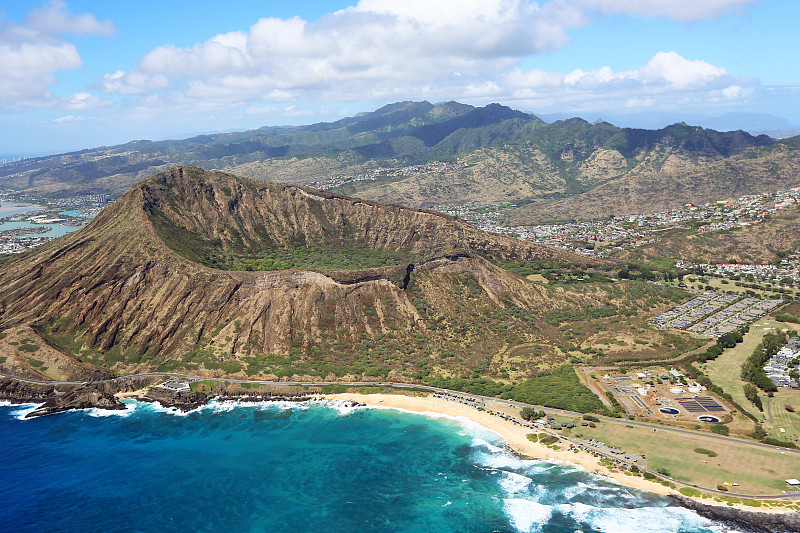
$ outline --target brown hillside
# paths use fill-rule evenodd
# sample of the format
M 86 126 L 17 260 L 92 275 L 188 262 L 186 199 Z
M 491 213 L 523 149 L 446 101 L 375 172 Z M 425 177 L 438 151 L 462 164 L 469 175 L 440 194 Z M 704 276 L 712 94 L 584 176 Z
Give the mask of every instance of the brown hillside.
M 750 152 L 721 160 L 704 161 L 686 157 L 678 153 L 664 154 L 653 160 L 646 158 L 625 173 L 617 176 L 584 193 L 564 199 L 537 202 L 520 208 L 512 219 L 517 225 L 559 219 L 589 220 L 614 215 L 646 214 L 680 207 L 689 202 L 699 204 L 745 195 L 772 192 L 800 185 L 800 160 L 794 147 L 781 146 L 766 150 Z
M 792 252 L 800 248 L 800 207 L 792 206 L 776 213 L 763 222 L 738 229 L 721 232 L 699 232 L 691 230 L 683 230 L 672 232 L 667 238 L 622 254 L 616 258 L 627 260 L 637 260 L 664 257 L 694 261 L 704 263 L 733 263 L 772 264 L 777 258 L 777 252 Z
M 495 372 L 510 363 L 521 376 L 565 358 L 552 347 L 561 334 L 544 320 L 551 314 L 582 319 L 584 311 L 621 309 L 647 298 L 648 306 L 665 305 L 668 290 L 644 285 L 598 285 L 554 287 L 533 284 L 490 263 L 487 259 L 582 259 L 564 252 L 484 233 L 444 215 L 370 203 L 293 187 L 249 181 L 192 167 L 181 167 L 155 175 L 136 186 L 82 230 L 7 262 L 0 274 L 0 345 L 31 331 L 25 354 L 18 343 L 3 346 L 18 361 L 30 360 L 38 350 L 48 354 L 47 363 L 38 359 L 39 374 L 50 376 L 44 366 L 65 375 L 66 369 L 88 363 L 127 373 L 154 369 L 271 376 L 290 375 L 390 375 L 397 379 L 412 379 L 431 373 Z M 356 255 L 360 248 L 411 261 L 378 268 L 256 271 L 236 271 L 211 268 L 205 264 L 236 264 L 237 258 L 268 250 L 303 250 L 312 243 L 323 255 L 343 244 L 355 244 L 344 249 Z M 59 364 L 54 352 L 75 361 Z

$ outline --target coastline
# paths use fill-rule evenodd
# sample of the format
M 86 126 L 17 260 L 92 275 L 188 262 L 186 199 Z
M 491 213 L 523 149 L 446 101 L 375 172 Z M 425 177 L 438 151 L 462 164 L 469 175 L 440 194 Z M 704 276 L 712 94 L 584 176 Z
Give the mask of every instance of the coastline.
M 599 458 L 587 452 L 579 450 L 570 450 L 566 447 L 557 450 L 527 439 L 527 435 L 537 431 L 518 425 L 485 411 L 480 411 L 471 406 L 432 396 L 408 396 L 400 394 L 370 394 L 342 393 L 336 394 L 319 395 L 320 399 L 341 400 L 382 408 L 396 409 L 424 415 L 443 415 L 449 417 L 465 419 L 499 435 L 513 452 L 525 458 L 564 463 L 580 467 L 591 473 L 611 479 L 622 485 L 672 498 L 677 504 L 697 510 L 697 507 L 724 510 L 725 520 L 730 520 L 729 511 L 734 510 L 738 513 L 759 517 L 797 517 L 800 521 L 800 513 L 792 510 L 778 507 L 756 508 L 749 506 L 716 501 L 712 498 L 689 498 L 670 488 L 643 478 L 612 470 L 601 464 Z
M 8 404 L 37 404 L 38 408 L 26 414 L 26 418 L 88 408 L 99 408 L 105 410 L 127 410 L 127 406 L 119 401 L 126 398 L 157 404 L 185 414 L 206 405 L 211 401 L 231 401 L 244 405 L 251 403 L 278 401 L 298 402 L 313 401 L 329 401 L 344 402 L 353 407 L 367 406 L 377 408 L 394 409 L 432 417 L 446 417 L 462 422 L 463 426 L 476 425 L 499 436 L 512 452 L 523 458 L 561 463 L 576 466 L 590 473 L 603 476 L 625 486 L 670 498 L 677 505 L 691 509 L 708 518 L 748 527 L 750 531 L 764 531 L 768 533 L 787 531 L 800 531 L 800 512 L 767 504 L 757 507 L 717 500 L 712 497 L 686 497 L 674 489 L 606 466 L 595 456 L 588 452 L 571 448 L 571 444 L 565 443 L 558 449 L 528 440 L 527 434 L 544 432 L 539 428 L 533 429 L 510 421 L 487 410 L 480 410 L 473 406 L 430 394 L 412 395 L 387 393 L 375 394 L 346 393 L 326 394 L 320 390 L 299 392 L 291 389 L 257 393 L 234 385 L 217 391 L 172 390 L 168 388 L 155 386 L 151 379 L 137 380 L 120 384 L 83 384 L 54 396 L 55 390 L 33 390 L 28 386 L 6 379 L 0 379 L 0 398 Z M 500 401 L 496 401 L 501 412 L 505 406 Z M 493 400 L 486 405 L 491 410 Z
M 678 492 L 662 485 L 650 482 L 640 477 L 627 476 L 619 472 L 613 472 L 599 463 L 599 459 L 584 451 L 571 451 L 564 447 L 559 450 L 555 450 L 539 443 L 534 443 L 527 439 L 527 435 L 538 431 L 519 426 L 486 411 L 479 411 L 473 407 L 444 399 L 430 396 L 411 396 L 387 394 L 372 394 L 366 395 L 350 393 L 337 394 L 325 395 L 325 399 L 337 399 L 366 404 L 370 406 L 397 409 L 423 414 L 435 414 L 467 419 L 499 435 L 516 454 L 527 458 L 565 463 L 578 466 L 589 472 L 607 477 L 627 486 L 666 496 L 677 495 Z

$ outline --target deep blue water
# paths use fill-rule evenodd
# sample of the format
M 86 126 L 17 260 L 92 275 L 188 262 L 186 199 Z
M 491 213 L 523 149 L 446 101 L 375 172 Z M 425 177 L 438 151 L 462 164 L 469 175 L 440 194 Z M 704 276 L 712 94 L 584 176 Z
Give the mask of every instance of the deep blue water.
M 148 404 L 134 404 L 122 415 L 102 416 L 96 411 L 71 412 L 32 420 L 18 420 L 23 406 L 0 407 L 0 532 L 152 532 L 175 531 L 286 532 L 587 532 L 717 532 L 710 522 L 655 495 L 629 489 L 571 466 L 519 459 L 505 450 L 492 433 L 460 422 L 385 409 L 358 409 L 316 404 L 275 404 L 255 406 L 212 405 L 182 417 Z

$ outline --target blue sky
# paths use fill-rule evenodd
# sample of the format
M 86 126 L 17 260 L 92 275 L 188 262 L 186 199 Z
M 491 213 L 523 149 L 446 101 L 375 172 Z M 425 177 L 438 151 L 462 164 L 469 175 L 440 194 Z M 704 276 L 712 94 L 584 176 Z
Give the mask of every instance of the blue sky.
M 301 124 L 332 120 L 399 100 L 459 101 L 481 106 L 495 101 L 530 113 L 599 116 L 664 113 L 672 117 L 717 116 L 731 112 L 766 113 L 787 119 L 792 126 L 800 126 L 800 40 L 795 26 L 800 17 L 800 2 L 792 0 L 444 0 L 277 1 L 139 0 L 133 3 L 92 0 L 16 1 L 0 5 L 0 153 L 45 154 L 120 143 L 135 139 L 165 139 L 209 132 L 251 129 L 266 125 Z

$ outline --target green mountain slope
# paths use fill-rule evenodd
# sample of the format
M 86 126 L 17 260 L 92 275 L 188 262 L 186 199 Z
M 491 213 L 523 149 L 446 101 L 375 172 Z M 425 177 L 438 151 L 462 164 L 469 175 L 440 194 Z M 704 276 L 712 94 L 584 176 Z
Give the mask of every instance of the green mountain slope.
M 334 122 L 295 127 L 277 127 L 159 142 L 137 141 L 123 145 L 24 161 L 0 167 L 0 184 L 5 188 L 53 197 L 102 192 L 117 196 L 151 173 L 185 163 L 217 169 L 254 179 L 330 187 L 342 194 L 412 207 L 469 201 L 527 204 L 513 218 L 518 223 L 650 212 L 691 202 L 698 203 L 715 200 L 726 194 L 748 194 L 798 185 L 798 138 L 776 141 L 765 136 L 754 137 L 744 132 L 719 132 L 679 123 L 656 131 L 622 128 L 603 122 L 592 124 L 577 118 L 546 124 L 536 117 L 496 104 L 479 108 L 457 103 L 400 102 Z
M 401 102 L 339 121 L 300 127 L 275 127 L 243 132 L 199 136 L 184 140 L 158 141 L 135 141 L 127 144 L 23 161 L 0 168 L 0 178 L 4 186 L 32 193 L 54 196 L 103 192 L 119 195 L 135 183 L 158 170 L 179 164 L 194 164 L 208 168 L 224 168 L 259 161 L 298 157 L 304 159 L 333 159 L 332 169 L 339 171 L 357 167 L 375 159 L 407 163 L 423 162 L 431 159 L 514 139 L 520 132 L 544 123 L 538 118 L 494 104 L 481 109 L 451 102 L 435 106 L 427 102 Z

